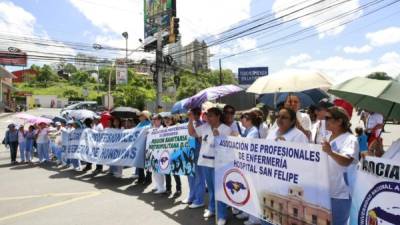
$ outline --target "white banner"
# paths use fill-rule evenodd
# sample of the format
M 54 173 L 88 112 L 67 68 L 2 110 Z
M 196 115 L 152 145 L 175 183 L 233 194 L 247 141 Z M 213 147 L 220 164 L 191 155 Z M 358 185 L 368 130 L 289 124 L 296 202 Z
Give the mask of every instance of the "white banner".
M 131 166 L 143 168 L 144 166 L 144 152 L 147 133 L 147 129 L 138 128 L 124 130 L 116 129 L 106 129 L 103 131 L 96 131 L 92 129 L 81 129 L 62 133 L 63 147 L 63 154 L 65 154 L 67 158 L 73 158 L 88 162 L 99 164 L 122 166 Z
M 233 137 L 225 137 L 216 140 L 215 177 L 216 199 L 266 221 L 275 224 L 326 224 L 331 222 L 331 213 L 327 161 L 327 155 L 322 153 L 320 145 L 294 143 L 286 142 L 272 142 L 261 139 L 253 139 Z
M 351 225 L 400 225 L 400 161 L 388 159 L 371 157 L 366 157 L 366 159 L 361 162 L 355 176 L 355 183 L 352 195 L 352 204 L 350 220 Z

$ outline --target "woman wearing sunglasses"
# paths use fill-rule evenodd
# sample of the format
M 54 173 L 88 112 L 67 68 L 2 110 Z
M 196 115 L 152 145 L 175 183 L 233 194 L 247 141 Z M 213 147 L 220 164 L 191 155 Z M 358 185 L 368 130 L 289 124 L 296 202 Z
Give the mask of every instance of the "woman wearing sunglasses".
M 328 156 L 328 163 L 332 214 L 332 225 L 346 225 L 349 217 L 351 202 L 350 190 L 347 175 L 349 170 L 355 169 L 354 165 L 356 164 L 359 150 L 359 147 L 357 139 L 352 133 L 350 129 L 351 126 L 349 117 L 345 110 L 339 107 L 332 107 L 327 110 L 325 118 L 326 122 L 326 129 L 332 132 L 328 140 L 323 140 L 322 149 Z

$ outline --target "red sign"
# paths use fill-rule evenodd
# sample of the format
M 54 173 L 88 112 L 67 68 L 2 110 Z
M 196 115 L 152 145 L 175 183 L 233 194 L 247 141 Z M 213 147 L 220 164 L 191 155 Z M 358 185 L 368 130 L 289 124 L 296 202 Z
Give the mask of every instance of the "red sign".
M 22 66 L 26 66 L 27 64 L 27 55 L 26 53 L 16 52 L 0 51 L 0 65 Z

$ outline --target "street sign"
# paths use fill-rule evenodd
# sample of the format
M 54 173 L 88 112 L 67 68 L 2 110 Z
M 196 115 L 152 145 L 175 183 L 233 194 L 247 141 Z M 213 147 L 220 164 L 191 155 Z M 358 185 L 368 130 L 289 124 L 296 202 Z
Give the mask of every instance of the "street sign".
M 254 81 L 260 77 L 268 75 L 268 67 L 249 67 L 247 68 L 239 68 L 238 71 L 238 76 L 239 84 L 242 85 L 251 85 Z
M 19 52 L 15 51 L 11 52 L 7 51 L 0 51 L 0 65 L 20 66 L 27 66 L 27 54 L 23 52 Z M 13 50 L 15 49 L 11 49 L 9 50 Z
M 121 64 L 123 65 L 117 64 L 116 67 L 116 84 L 127 84 L 128 82 L 128 68 L 126 64 Z

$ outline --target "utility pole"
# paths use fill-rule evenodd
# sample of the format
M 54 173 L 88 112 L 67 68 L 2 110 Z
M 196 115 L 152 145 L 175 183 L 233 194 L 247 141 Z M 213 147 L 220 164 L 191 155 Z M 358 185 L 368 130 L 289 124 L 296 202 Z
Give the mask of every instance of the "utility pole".
M 162 48 L 163 50 L 162 41 L 163 37 L 162 36 L 163 30 L 162 32 L 161 20 L 161 16 L 159 16 L 156 21 L 158 28 L 157 40 L 156 59 L 156 69 L 155 76 L 157 80 L 157 84 L 156 101 L 156 111 L 161 106 L 162 98 L 161 93 L 162 95 L 162 77 L 163 75 L 161 70 L 162 58 L 163 58 L 162 53 L 163 55 Z
M 222 63 L 220 58 L 219 60 L 219 77 L 220 85 L 224 84 L 223 83 L 222 67 Z

